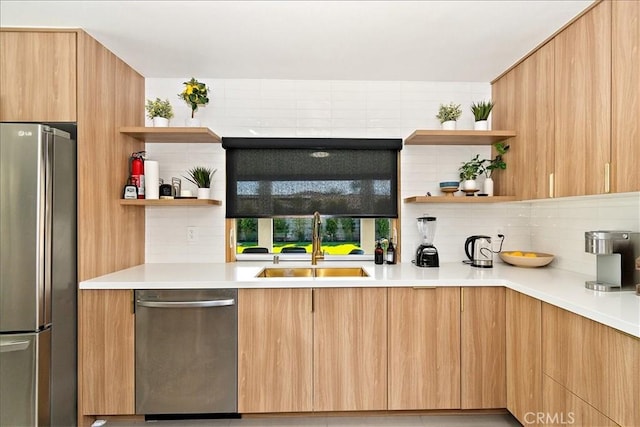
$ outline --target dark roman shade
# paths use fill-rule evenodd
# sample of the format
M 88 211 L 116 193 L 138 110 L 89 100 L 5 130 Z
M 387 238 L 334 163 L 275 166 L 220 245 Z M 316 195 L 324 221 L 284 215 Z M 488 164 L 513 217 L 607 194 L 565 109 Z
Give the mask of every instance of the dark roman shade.
M 222 145 L 226 152 L 226 218 L 267 217 L 311 215 L 317 210 L 323 215 L 367 218 L 398 218 L 398 154 L 402 147 L 402 139 L 295 138 L 244 138 L 222 137 Z

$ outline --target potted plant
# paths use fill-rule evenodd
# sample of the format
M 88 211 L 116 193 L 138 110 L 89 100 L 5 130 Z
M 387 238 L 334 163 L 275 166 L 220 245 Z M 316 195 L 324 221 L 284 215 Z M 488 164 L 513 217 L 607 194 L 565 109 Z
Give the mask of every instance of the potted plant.
M 198 188 L 197 199 L 210 199 L 210 187 L 212 180 L 213 176 L 217 169 L 206 168 L 202 166 L 198 166 L 188 170 L 188 176 L 184 176 L 184 178 L 196 185 Z
M 477 103 L 472 103 L 471 108 L 473 114 L 475 119 L 474 130 L 488 130 L 488 117 L 494 105 L 493 101 L 481 101 Z
M 159 98 L 154 99 L 156 100 L 147 99 L 146 106 L 147 116 L 153 120 L 153 127 L 167 127 L 169 123 L 169 119 L 173 118 L 173 110 L 171 105 L 168 99 L 162 100 Z
M 452 102 L 446 105 L 440 104 L 438 115 L 436 115 L 442 125 L 442 129 L 447 130 L 456 130 L 456 122 L 463 112 L 460 108 L 460 104 L 456 104 Z
M 178 96 L 186 102 L 191 107 L 191 119 L 187 119 L 186 122 L 187 126 L 200 126 L 199 120 L 195 118 L 195 113 L 199 106 L 203 106 L 209 103 L 208 92 L 208 87 L 203 83 L 197 81 L 193 76 L 192 79 L 183 83 L 185 86 L 183 91 Z
M 486 159 L 482 160 L 482 173 L 485 175 L 484 188 L 483 192 L 489 196 L 493 196 L 493 182 L 492 175 L 495 170 L 499 169 L 503 170 L 506 169 L 506 164 L 502 156 L 509 150 L 510 146 L 500 142 L 493 145 L 496 155 L 493 159 Z
M 471 192 L 471 193 L 479 189 L 477 187 L 476 178 L 483 172 L 483 160 L 479 160 L 479 154 L 475 154 L 477 155 L 471 160 L 467 162 L 463 162 L 461 167 L 459 169 L 459 175 L 461 182 L 461 191 Z

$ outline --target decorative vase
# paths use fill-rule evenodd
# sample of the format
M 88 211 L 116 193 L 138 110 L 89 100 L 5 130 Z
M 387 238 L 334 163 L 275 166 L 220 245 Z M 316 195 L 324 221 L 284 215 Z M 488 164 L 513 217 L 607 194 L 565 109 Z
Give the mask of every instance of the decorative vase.
M 446 121 L 442 123 L 442 129 L 445 130 L 456 130 L 456 121 L 452 120 L 448 121 Z
M 185 119 L 185 125 L 188 127 L 200 127 L 201 125 L 200 119 L 194 118 L 189 118 Z
M 488 130 L 488 121 L 486 120 L 481 120 L 479 121 L 475 121 L 474 124 L 474 130 L 479 130 L 484 131 Z
M 494 184 L 493 179 L 489 177 L 485 179 L 483 186 L 483 193 L 487 194 L 489 196 L 493 196 L 494 194 Z
M 197 199 L 210 199 L 211 191 L 211 189 L 209 188 L 198 188 L 197 191 Z
M 161 117 L 155 117 L 151 120 L 153 120 L 153 126 L 156 127 L 168 127 L 169 125 L 169 119 Z
M 475 180 L 465 180 L 461 182 L 461 190 L 465 190 L 470 191 L 475 190 L 477 189 L 477 185 Z

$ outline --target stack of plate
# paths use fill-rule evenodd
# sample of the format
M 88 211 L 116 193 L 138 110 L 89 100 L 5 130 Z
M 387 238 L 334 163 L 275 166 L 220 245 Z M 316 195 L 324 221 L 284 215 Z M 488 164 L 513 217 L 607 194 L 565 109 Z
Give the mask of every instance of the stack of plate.
M 448 196 L 453 196 L 453 195 L 457 190 L 458 192 L 459 182 L 455 181 L 445 181 L 440 183 L 439 182 L 440 190 Z

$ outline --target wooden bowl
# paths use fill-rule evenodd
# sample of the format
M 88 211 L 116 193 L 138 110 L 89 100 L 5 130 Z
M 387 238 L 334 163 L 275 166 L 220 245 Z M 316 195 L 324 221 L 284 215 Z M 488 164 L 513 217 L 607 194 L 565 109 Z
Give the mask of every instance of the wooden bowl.
M 552 262 L 555 256 L 551 254 L 526 251 L 507 251 L 499 253 L 500 257 L 504 262 L 517 267 L 540 267 L 545 266 Z M 527 257 L 523 254 L 535 254 L 535 257 Z M 523 255 L 512 255 L 518 252 Z

